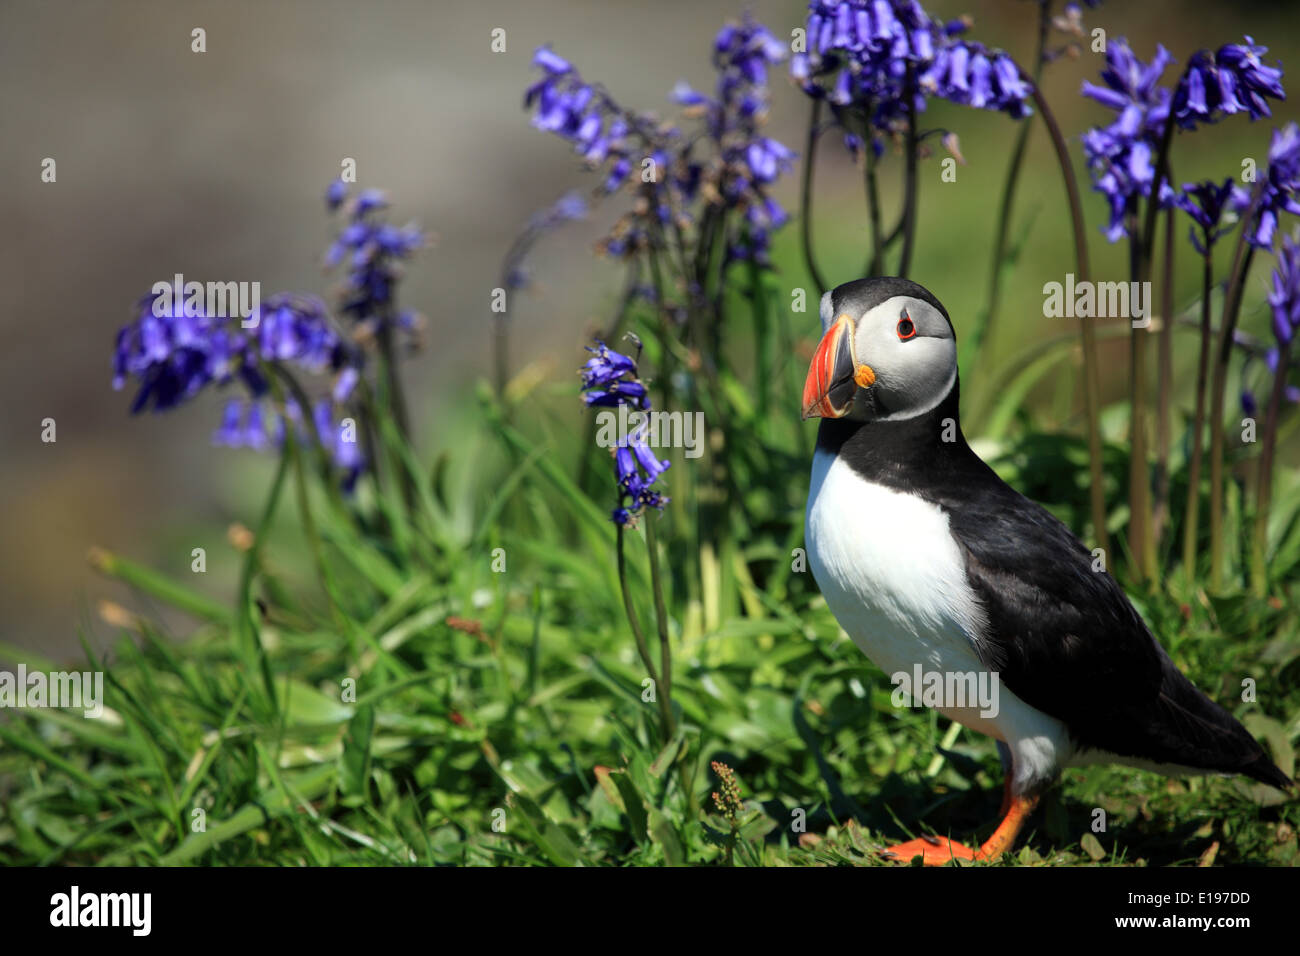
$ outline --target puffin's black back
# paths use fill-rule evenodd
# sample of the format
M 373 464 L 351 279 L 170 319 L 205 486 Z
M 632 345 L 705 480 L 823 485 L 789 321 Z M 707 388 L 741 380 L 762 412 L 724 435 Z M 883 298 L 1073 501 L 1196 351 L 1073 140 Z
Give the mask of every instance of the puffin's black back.
M 1062 721 L 1078 745 L 1118 755 L 1193 768 L 1241 773 L 1284 789 L 1292 782 L 1274 765 L 1251 735 L 1226 711 L 1203 695 L 1174 665 L 1108 572 L 1092 570 L 1093 556 L 1062 522 L 1006 484 L 969 448 L 958 426 L 954 441 L 943 441 L 945 418 L 959 423 L 957 384 L 945 400 L 928 414 L 896 421 L 822 420 L 817 445 L 837 455 L 866 480 L 916 495 L 943 508 L 966 561 L 967 576 L 989 619 L 988 645 L 980 649 L 986 666 L 999 672 L 1001 681 L 1024 702 Z

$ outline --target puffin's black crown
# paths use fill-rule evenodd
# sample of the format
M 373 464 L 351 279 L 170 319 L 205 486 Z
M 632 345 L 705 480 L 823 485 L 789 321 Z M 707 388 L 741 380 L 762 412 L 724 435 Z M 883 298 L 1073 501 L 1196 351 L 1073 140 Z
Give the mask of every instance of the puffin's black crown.
M 856 317 L 861 315 L 891 298 L 898 296 L 909 296 L 926 302 L 935 308 L 952 325 L 951 318 L 942 303 L 926 288 L 908 279 L 894 276 L 864 278 L 843 284 L 832 290 L 831 297 L 833 316 L 846 312 Z

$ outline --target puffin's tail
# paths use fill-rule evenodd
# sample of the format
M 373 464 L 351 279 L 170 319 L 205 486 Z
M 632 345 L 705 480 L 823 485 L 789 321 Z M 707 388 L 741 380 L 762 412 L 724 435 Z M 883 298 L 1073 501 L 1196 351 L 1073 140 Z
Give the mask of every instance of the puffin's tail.
M 1173 761 L 1189 767 L 1228 773 L 1238 773 L 1285 791 L 1294 792 L 1295 784 L 1270 758 L 1253 736 L 1226 710 L 1205 695 L 1165 656 L 1159 704 L 1161 720 L 1157 733 L 1170 751 Z

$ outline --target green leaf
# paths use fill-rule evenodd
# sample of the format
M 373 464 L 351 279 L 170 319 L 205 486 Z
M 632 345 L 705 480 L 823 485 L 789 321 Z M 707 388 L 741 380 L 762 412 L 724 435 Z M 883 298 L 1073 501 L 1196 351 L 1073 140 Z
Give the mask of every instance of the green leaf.
M 680 866 L 685 864 L 685 852 L 679 836 L 675 828 L 666 816 L 657 809 L 651 808 L 649 812 L 649 822 L 650 830 L 655 842 L 659 844 L 664 854 L 667 865 L 672 866 Z
M 339 777 L 340 790 L 347 796 L 363 798 L 367 796 L 371 764 L 371 745 L 375 722 L 374 706 L 365 705 L 360 707 L 349 722 L 343 738 L 343 749 L 340 756 Z
M 628 774 L 624 772 L 611 772 L 609 776 L 618 790 L 635 839 L 642 845 L 648 841 L 648 817 L 645 801 Z

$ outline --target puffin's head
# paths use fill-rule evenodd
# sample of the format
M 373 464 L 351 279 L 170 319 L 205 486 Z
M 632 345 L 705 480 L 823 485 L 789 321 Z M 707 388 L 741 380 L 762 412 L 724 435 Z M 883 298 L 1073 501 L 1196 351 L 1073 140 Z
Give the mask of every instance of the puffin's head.
M 824 335 L 813 358 L 803 392 L 803 418 L 902 419 L 926 413 L 940 404 L 957 385 L 956 336 L 944 306 L 924 287 L 901 277 L 883 277 L 858 280 L 840 286 L 822 296 L 820 310 Z

